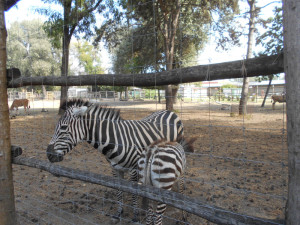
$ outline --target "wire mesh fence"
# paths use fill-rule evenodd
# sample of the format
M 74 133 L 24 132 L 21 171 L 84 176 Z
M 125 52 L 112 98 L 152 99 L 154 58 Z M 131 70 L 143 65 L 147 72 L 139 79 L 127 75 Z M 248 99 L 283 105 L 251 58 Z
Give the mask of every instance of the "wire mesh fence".
M 284 218 L 284 212 L 287 195 L 287 154 L 284 104 L 281 109 L 272 110 L 270 104 L 261 109 L 259 104 L 248 105 L 252 112 L 243 117 L 233 115 L 228 111 L 221 110 L 221 105 L 213 103 L 179 103 L 175 107 L 183 122 L 186 136 L 196 136 L 195 153 L 187 155 L 187 168 L 185 176 L 185 195 L 199 200 L 214 207 L 219 207 L 233 212 L 262 218 L 279 220 Z M 70 224 L 93 223 L 111 223 L 111 217 L 115 212 L 117 204 L 115 190 L 52 175 L 39 170 L 25 168 L 21 166 L 14 166 L 14 174 L 17 209 L 21 220 L 30 220 L 33 224 L 51 222 L 55 224 L 64 223 L 64 216 L 60 219 L 60 215 L 65 215 Z M 30 115 L 22 115 L 11 121 L 12 127 L 12 144 L 23 146 L 24 156 L 47 160 L 46 150 L 58 119 L 57 110 L 58 103 L 45 101 L 43 106 L 54 105 L 51 107 L 47 106 L 48 112 L 44 113 L 40 112 L 42 106 L 35 105 Z M 91 146 L 86 143 L 82 143 L 66 156 L 64 161 L 58 164 L 73 168 L 109 175 L 111 174 L 111 169 L 104 156 Z M 148 115 L 152 111 L 163 109 L 164 105 L 156 102 L 116 101 L 104 102 L 113 108 L 120 108 L 122 117 L 126 119 L 140 119 Z M 127 206 L 121 219 L 122 223 L 131 223 L 132 213 L 130 195 L 126 194 L 123 204 Z M 181 220 L 179 210 L 169 206 L 166 215 L 169 223 L 175 223 Z M 192 224 L 198 224 L 199 218 L 190 214 L 188 221 Z M 34 212 L 25 207 L 28 201 L 27 205 L 41 209 L 40 213 Z M 40 207 L 45 207 L 43 211 Z M 47 219 L 43 221 L 45 215 Z M 146 222 L 141 219 L 141 223 Z
M 208 205 L 213 210 L 221 209 L 242 217 L 246 215 L 279 224 L 283 223 L 285 215 L 285 206 L 287 198 L 287 182 L 288 176 L 287 159 L 286 116 L 285 103 L 278 103 L 273 110 L 269 97 L 263 109 L 261 105 L 266 88 L 257 87 L 247 105 L 247 115 L 240 116 L 238 112 L 239 94 L 236 88 L 228 92 L 212 85 L 208 66 L 205 86 L 195 87 L 191 84 L 187 85 L 180 84 L 174 110 L 183 121 L 185 137 L 197 137 L 194 147 L 196 152 L 187 154 L 187 168 L 185 174 L 185 186 L 184 195 L 202 204 Z M 122 204 L 124 208 L 123 214 L 115 219 L 118 204 L 115 189 L 55 175 L 39 169 L 17 165 L 13 165 L 16 208 L 19 224 L 93 224 L 132 224 L 133 210 L 130 194 L 125 194 Z M 8 101 L 10 105 L 14 99 L 26 98 L 30 99 L 30 113 L 25 113 L 20 107 L 18 116 L 11 120 L 11 143 L 23 147 L 23 156 L 47 161 L 46 150 L 60 116 L 57 114 L 59 106 L 60 90 L 53 90 L 53 86 L 40 85 L 45 87 L 37 90 L 36 85 L 28 85 L 25 90 L 10 91 Z M 80 98 L 87 101 L 97 102 L 119 110 L 123 119 L 139 120 L 156 111 L 165 109 L 165 93 L 156 86 L 151 90 L 137 87 L 128 91 L 126 98 L 124 93 L 115 89 L 119 88 L 113 84 L 110 91 L 98 91 L 96 82 L 91 86 L 69 87 L 68 98 Z M 74 169 L 111 176 L 111 166 L 102 154 L 85 142 L 76 146 L 74 150 L 66 155 L 64 161 L 55 164 Z M 127 34 L 130 38 L 131 64 L 121 65 L 126 69 L 131 68 L 130 72 L 140 71 L 140 67 L 134 64 L 134 46 L 141 37 L 150 39 L 153 44 L 152 61 L 147 70 L 154 70 L 166 64 L 159 64 L 157 37 L 159 33 L 155 28 L 157 20 L 153 22 L 152 32 L 148 31 L 136 33 L 128 28 L 139 27 L 139 22 L 132 19 L 128 23 Z M 187 221 L 182 221 L 180 209 L 168 206 L 163 220 L 164 224 L 213 224 L 209 221 L 189 212 Z M 139 224 L 145 224 L 146 209 L 142 205 L 142 199 L 139 197 Z M 156 1 L 148 1 L 131 7 L 152 7 Z M 271 94 L 282 92 L 284 84 L 280 84 L 271 90 Z M 180 36 L 177 41 L 181 53 L 184 36 Z M 180 58 L 174 63 L 180 71 L 183 64 Z M 179 34 L 184 31 L 184 21 L 180 21 Z M 80 74 L 78 67 L 69 74 Z M 131 86 L 136 86 L 133 78 Z M 21 37 L 21 29 L 17 32 Z M 118 79 L 116 73 L 113 79 Z M 153 14 L 157 13 L 153 7 Z M 178 191 L 176 186 L 173 191 Z

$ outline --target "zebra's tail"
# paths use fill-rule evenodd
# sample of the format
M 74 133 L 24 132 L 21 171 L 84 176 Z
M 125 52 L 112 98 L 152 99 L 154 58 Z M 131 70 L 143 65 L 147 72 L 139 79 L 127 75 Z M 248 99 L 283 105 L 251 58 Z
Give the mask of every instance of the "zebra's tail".
M 193 137 L 189 139 L 185 139 L 183 136 L 179 136 L 177 140 L 178 143 L 181 144 L 185 152 L 194 152 L 194 148 L 193 144 L 196 140 L 198 138 L 194 137 Z

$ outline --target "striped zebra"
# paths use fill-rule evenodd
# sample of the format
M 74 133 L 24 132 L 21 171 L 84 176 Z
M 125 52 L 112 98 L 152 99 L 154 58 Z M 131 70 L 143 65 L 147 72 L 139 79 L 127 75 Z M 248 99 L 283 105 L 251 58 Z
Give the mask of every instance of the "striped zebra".
M 137 181 L 137 170 L 136 172 L 138 158 L 145 147 L 157 140 L 161 139 L 165 139 L 169 141 L 176 141 L 177 137 L 183 135 L 183 126 L 181 121 L 175 113 L 165 110 L 156 112 L 140 120 L 125 120 L 121 118 L 119 110 L 117 110 L 78 99 L 70 100 L 64 103 L 61 108 L 66 110 L 57 123 L 54 134 L 47 148 L 47 156 L 50 162 L 58 162 L 63 160 L 64 155 L 72 150 L 79 142 L 86 141 L 101 152 L 113 168 L 113 174 L 115 177 L 124 178 L 124 172 L 129 172 L 131 181 Z M 119 205 L 115 218 L 119 218 L 123 211 L 122 204 L 123 194 L 119 190 L 117 196 L 118 197 Z M 133 194 L 134 220 L 136 221 L 138 216 L 137 205 L 137 198 Z
M 193 143 L 196 139 L 194 138 L 187 140 L 183 138 L 179 137 L 178 142 L 169 142 L 164 140 L 160 140 L 153 143 L 144 150 L 141 155 L 138 161 L 138 166 L 139 184 L 148 185 L 163 189 L 170 190 L 179 177 L 180 181 L 179 185 L 181 194 L 183 191 L 183 178 L 184 170 L 186 165 L 186 161 L 185 152 L 194 152 Z M 150 204 L 147 212 L 146 223 L 147 225 L 151 225 L 153 224 L 158 225 L 162 225 L 162 217 L 166 209 L 166 204 L 162 203 L 159 203 L 156 208 L 156 212 L 154 215 L 152 203 Z M 183 221 L 186 221 L 186 214 L 183 210 Z

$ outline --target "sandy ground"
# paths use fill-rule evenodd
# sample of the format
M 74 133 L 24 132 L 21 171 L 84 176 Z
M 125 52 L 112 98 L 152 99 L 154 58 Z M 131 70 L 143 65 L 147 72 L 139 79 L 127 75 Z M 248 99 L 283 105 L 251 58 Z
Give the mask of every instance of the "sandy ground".
M 272 110 L 269 102 L 264 109 L 260 108 L 260 104 L 250 103 L 248 107 L 248 115 L 243 117 L 237 116 L 237 105 L 232 105 L 231 110 L 221 110 L 222 105 L 212 102 L 179 102 L 174 109 L 183 121 L 186 137 L 193 136 L 197 137 L 195 144 L 195 153 L 187 155 L 187 168 L 185 176 L 186 195 L 192 197 L 212 206 L 217 206 L 235 212 L 268 219 L 283 219 L 287 194 L 287 155 L 285 106 L 281 104 L 276 105 L 276 109 Z M 119 221 L 112 220 L 110 215 L 114 214 L 116 205 L 116 198 L 114 190 L 104 187 L 55 176 L 44 171 L 23 166 L 13 165 L 16 204 L 19 224 L 131 224 L 132 213 L 130 197 L 127 193 L 124 200 L 125 210 Z M 22 146 L 24 156 L 46 160 L 46 149 L 54 130 L 58 118 L 57 113 L 58 101 L 31 101 L 30 115 L 25 114 L 23 108 L 19 110 L 19 116 L 11 120 L 11 138 L 12 144 Z M 66 156 L 60 165 L 81 169 L 103 174 L 111 174 L 111 170 L 101 154 L 86 143 L 82 143 Z M 125 119 L 140 119 L 154 111 L 164 109 L 165 105 L 147 101 L 114 102 L 104 101 L 103 104 L 121 109 L 121 116 Z M 180 224 L 181 214 L 179 210 L 168 207 L 164 220 L 165 224 Z M 212 224 L 196 216 L 189 214 L 188 220 L 189 224 Z M 145 222 L 141 216 L 141 224 Z M 47 112 L 41 112 L 43 107 Z

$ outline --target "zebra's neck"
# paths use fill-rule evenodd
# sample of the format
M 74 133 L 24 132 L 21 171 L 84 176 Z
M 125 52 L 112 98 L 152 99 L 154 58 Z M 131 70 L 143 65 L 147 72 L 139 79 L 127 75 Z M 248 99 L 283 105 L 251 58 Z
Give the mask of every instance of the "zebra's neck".
M 109 108 L 102 107 L 96 104 L 95 107 L 92 107 L 87 114 L 84 119 L 84 129 L 86 132 L 85 138 L 87 142 L 91 144 L 95 148 L 101 151 L 105 148 L 111 149 L 115 147 L 111 144 L 116 142 L 110 140 L 114 138 L 115 131 L 114 133 L 112 123 L 116 121 L 120 121 L 121 119 L 119 115 L 119 111 Z

